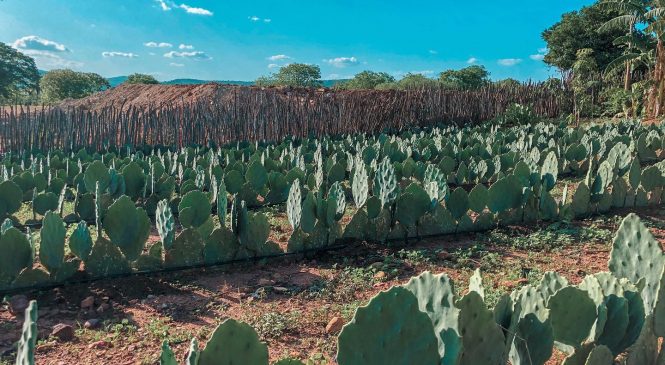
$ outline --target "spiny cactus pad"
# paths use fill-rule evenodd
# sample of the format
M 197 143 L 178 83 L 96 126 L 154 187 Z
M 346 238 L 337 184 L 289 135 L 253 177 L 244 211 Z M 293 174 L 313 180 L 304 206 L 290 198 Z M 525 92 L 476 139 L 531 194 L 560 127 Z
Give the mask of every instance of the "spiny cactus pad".
M 416 277 L 413 277 L 403 286 L 417 297 L 419 310 L 427 314 L 434 325 L 434 332 L 437 336 L 439 353 L 442 359 L 442 365 L 454 364 L 457 359 L 459 348 L 459 335 L 457 335 L 457 325 L 459 309 L 455 307 L 455 292 L 452 280 L 447 275 L 443 274 L 434 275 L 428 271 Z M 445 343 L 446 337 L 446 333 L 448 338 L 453 335 L 454 338 Z
M 34 365 L 35 363 L 34 357 L 35 353 L 36 344 L 38 337 L 37 318 L 38 320 L 38 307 L 36 301 L 32 300 L 25 312 L 25 317 L 22 329 L 21 337 L 18 343 L 16 359 L 15 365 Z
M 549 299 L 548 306 L 555 340 L 569 346 L 575 347 L 579 347 L 588 336 L 596 320 L 597 312 L 596 305 L 586 292 L 578 288 L 569 286 L 561 289 Z
M 57 214 L 49 211 L 45 215 L 40 233 L 41 241 L 39 251 L 39 256 L 41 264 L 48 269 L 50 273 L 55 273 L 62 265 L 64 258 L 64 253 L 66 229 L 62 218 Z
M 389 290 L 380 293 L 371 299 L 368 304 L 357 309 L 352 321 L 344 326 L 338 338 L 338 347 L 337 360 L 340 365 L 383 365 L 436 364 L 440 362 L 437 338 L 434 334 L 434 328 L 428 315 L 420 311 L 417 299 L 410 291 L 402 287 L 394 287 Z
M 458 365 L 492 364 L 501 365 L 505 364 L 506 353 L 505 344 L 505 338 L 502 331 L 498 326 L 494 320 L 492 311 L 488 310 L 481 296 L 476 291 L 471 291 L 458 302 L 457 306 L 460 310 L 458 324 L 462 350 L 459 356 Z
M 180 224 L 187 228 L 192 227 L 199 227 L 209 218 L 211 210 L 211 205 L 209 199 L 203 192 L 196 190 L 189 192 L 183 196 L 178 206 Z
M 149 236 L 150 230 L 150 221 L 144 209 L 135 206 L 131 199 L 127 196 L 122 196 L 111 205 L 103 220 L 103 226 L 105 231 L 113 244 L 119 247 L 122 252 L 129 261 L 135 261 L 141 253 Z
M 227 319 L 216 328 L 203 350 L 201 351 L 198 365 L 232 365 L 239 364 L 268 365 L 268 350 L 266 345 L 260 341 L 258 335 L 252 327 L 245 323 L 237 321 L 233 319 Z

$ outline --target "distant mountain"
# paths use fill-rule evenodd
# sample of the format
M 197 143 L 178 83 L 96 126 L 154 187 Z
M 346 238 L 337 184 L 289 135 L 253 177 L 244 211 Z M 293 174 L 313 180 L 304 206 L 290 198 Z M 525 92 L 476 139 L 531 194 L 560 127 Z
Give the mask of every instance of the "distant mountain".
M 250 86 L 254 85 L 254 81 L 247 81 L 225 80 L 216 81 L 193 79 L 183 78 L 181 79 L 177 79 L 161 82 L 161 84 L 168 85 L 195 85 L 208 83 L 212 82 L 216 82 L 224 84 L 236 85 L 245 86 Z M 107 79 L 111 87 L 115 87 L 121 84 L 127 80 L 127 76 L 108 77 Z M 348 81 L 340 79 L 341 80 L 322 80 L 323 86 L 328 88 L 333 86 L 341 82 Z M 48 72 L 43 70 L 38 70 L 41 77 Z

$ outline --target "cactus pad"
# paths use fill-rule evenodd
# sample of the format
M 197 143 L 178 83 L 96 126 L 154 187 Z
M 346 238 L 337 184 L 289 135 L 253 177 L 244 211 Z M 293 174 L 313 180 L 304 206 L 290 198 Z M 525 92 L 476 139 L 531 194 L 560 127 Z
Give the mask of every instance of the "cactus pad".
M 227 319 L 216 328 L 211 336 L 204 349 L 200 353 L 198 365 L 232 365 L 239 364 L 268 365 L 268 350 L 266 345 L 260 341 L 256 331 L 248 324 L 231 319 Z

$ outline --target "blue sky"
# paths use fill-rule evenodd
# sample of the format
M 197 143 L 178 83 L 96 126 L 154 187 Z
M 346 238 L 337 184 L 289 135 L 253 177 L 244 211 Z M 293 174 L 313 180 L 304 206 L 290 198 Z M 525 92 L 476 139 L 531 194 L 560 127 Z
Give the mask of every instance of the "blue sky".
M 398 77 L 408 72 L 419 72 L 434 78 L 441 70 L 464 67 L 472 63 L 486 65 L 493 78 L 542 79 L 554 73 L 542 61 L 545 44 L 540 37 L 541 32 L 559 19 L 562 13 L 590 4 L 592 0 L 479 0 L 475 1 L 443 0 L 422 1 L 370 0 L 303 1 L 287 0 L 275 1 L 165 0 L 0 0 L 0 40 L 34 56 L 41 69 L 65 68 L 97 73 L 109 77 L 139 72 L 152 74 L 159 79 L 192 78 L 215 80 L 252 80 L 275 71 L 282 65 L 294 62 L 319 64 L 324 79 L 347 78 L 365 69 L 388 72 Z

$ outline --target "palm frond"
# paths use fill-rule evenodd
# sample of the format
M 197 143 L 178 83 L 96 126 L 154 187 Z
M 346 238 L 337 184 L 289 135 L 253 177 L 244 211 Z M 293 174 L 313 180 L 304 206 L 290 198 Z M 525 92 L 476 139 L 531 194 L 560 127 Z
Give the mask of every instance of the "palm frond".
M 638 20 L 636 16 L 632 15 L 621 15 L 606 22 L 598 28 L 598 31 L 602 32 L 613 29 L 621 27 L 623 28 L 627 28 L 634 25 Z
M 607 66 L 605 70 L 605 72 L 609 72 L 616 68 L 624 66 L 626 62 L 630 62 L 635 60 L 639 58 L 641 55 L 640 53 L 629 53 L 620 56 L 610 62 Z

